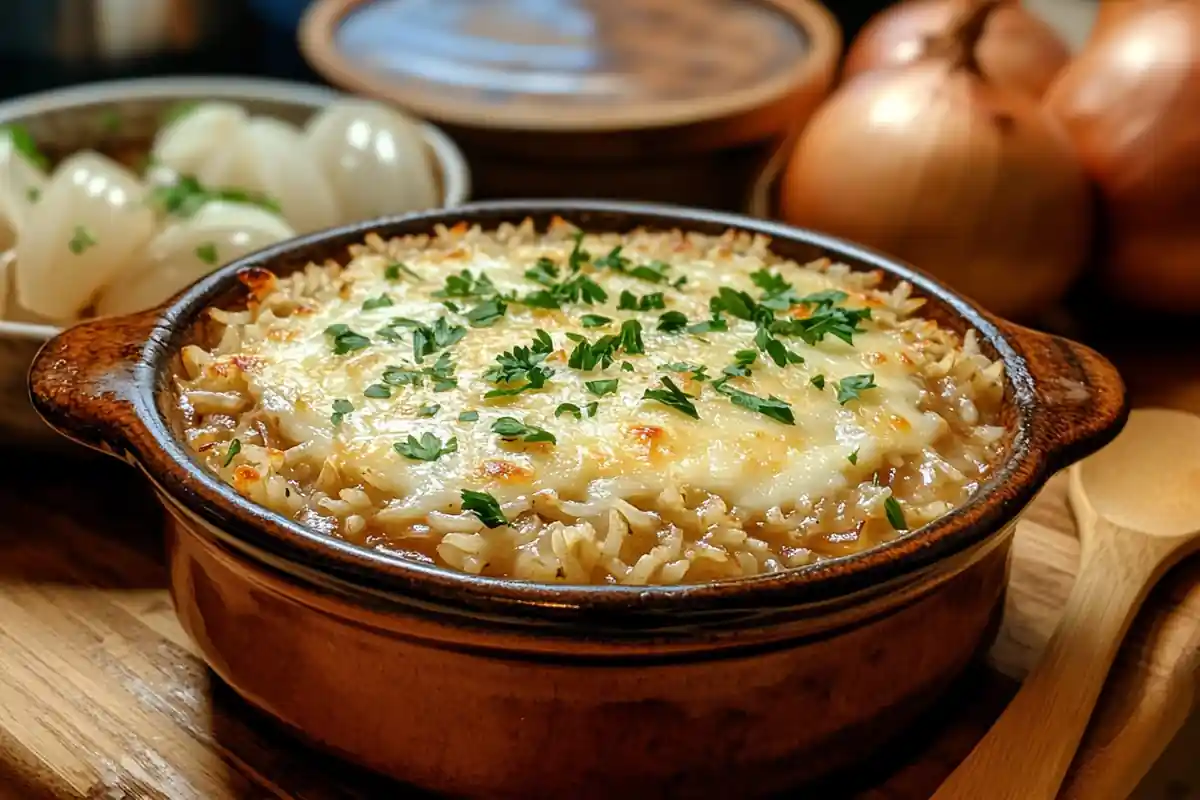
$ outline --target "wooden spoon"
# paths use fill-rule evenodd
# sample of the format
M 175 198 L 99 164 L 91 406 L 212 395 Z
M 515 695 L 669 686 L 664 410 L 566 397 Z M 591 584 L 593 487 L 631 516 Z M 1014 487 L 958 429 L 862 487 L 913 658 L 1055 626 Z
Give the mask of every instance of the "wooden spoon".
M 1080 742 L 1120 644 L 1149 590 L 1171 566 L 1200 548 L 1200 417 L 1175 410 L 1134 410 L 1125 429 L 1110 446 L 1071 468 L 1069 496 L 1081 539 L 1080 569 L 1058 626 L 1043 655 L 1012 702 L 980 743 L 939 789 L 932 800 L 1054 800 Z

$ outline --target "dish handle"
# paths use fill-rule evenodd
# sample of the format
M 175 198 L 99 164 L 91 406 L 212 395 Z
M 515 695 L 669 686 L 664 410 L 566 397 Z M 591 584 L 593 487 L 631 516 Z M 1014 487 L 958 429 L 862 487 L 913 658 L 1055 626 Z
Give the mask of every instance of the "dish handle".
M 122 458 L 137 437 L 137 431 L 146 432 L 135 409 L 135 373 L 148 348 L 154 345 L 160 335 L 160 309 L 155 309 L 131 315 L 90 320 L 66 329 L 45 344 L 34 358 L 28 377 L 32 405 L 44 421 L 62 435 L 87 446 Z
M 1114 439 L 1123 427 L 1130 410 L 1123 380 L 1114 365 L 1093 349 L 1068 339 L 1005 322 L 1004 327 L 1024 359 L 1033 381 L 1037 411 L 1034 430 L 1037 445 L 1048 461 L 1050 471 L 1058 471 L 1100 449 Z

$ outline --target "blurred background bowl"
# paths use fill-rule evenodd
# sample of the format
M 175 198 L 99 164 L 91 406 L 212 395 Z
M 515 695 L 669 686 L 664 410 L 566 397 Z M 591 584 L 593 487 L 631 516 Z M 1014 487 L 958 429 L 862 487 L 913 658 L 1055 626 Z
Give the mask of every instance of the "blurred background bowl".
M 223 100 L 239 104 L 252 114 L 267 115 L 299 125 L 342 94 L 329 88 L 274 80 L 210 77 L 183 77 L 140 79 L 89 84 L 78 87 L 35 94 L 0 103 L 0 125 L 19 124 L 28 130 L 41 149 L 56 160 L 80 149 L 95 149 L 129 163 L 133 153 L 148 153 L 154 136 L 168 113 L 186 103 L 208 100 Z M 38 348 L 61 329 L 56 326 L 20 321 L 0 320 L 0 435 L 10 444 L 62 448 L 64 440 L 55 434 L 36 416 L 29 402 L 25 375 Z M 434 125 L 423 123 L 420 130 L 436 164 L 443 208 L 461 205 L 470 196 L 471 180 L 467 164 L 455 143 Z

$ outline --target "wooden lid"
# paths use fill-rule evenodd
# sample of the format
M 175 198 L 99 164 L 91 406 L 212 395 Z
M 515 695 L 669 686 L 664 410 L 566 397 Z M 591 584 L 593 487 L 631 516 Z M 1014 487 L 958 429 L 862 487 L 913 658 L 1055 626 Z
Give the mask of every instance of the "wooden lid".
M 840 30 L 824 6 L 809 0 L 431 0 L 319 0 L 311 6 L 300 28 L 301 47 L 314 68 L 335 84 L 396 103 L 424 117 L 465 127 L 552 132 L 597 132 L 687 125 L 758 112 L 786 100 L 815 81 L 829 82 L 840 51 Z

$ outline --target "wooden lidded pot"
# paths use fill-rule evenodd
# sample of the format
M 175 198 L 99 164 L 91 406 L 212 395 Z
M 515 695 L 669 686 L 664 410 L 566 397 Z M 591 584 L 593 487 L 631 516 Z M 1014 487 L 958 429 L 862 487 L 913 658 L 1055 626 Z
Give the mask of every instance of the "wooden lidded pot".
M 334 85 L 396 104 L 443 127 L 462 148 L 470 164 L 476 197 L 594 197 L 653 200 L 728 210 L 746 209 L 754 182 L 769 160 L 806 122 L 830 89 L 841 52 L 841 31 L 830 13 L 816 0 L 499 0 L 483 4 L 466 0 L 316 0 L 300 26 L 300 46 L 313 67 Z

